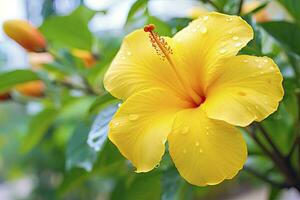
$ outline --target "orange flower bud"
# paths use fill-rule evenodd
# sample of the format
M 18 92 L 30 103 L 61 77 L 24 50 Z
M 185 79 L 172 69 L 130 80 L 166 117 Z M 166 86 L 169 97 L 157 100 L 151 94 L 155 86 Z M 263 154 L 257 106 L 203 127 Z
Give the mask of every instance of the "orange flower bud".
M 43 96 L 45 87 L 44 83 L 42 81 L 38 80 L 39 81 L 33 81 L 26 83 L 18 85 L 15 89 L 22 94 L 26 96 L 36 97 L 40 97 Z
M 41 52 L 45 50 L 46 46 L 46 41 L 42 34 L 38 31 L 38 29 L 33 26 L 28 22 L 23 20 L 9 20 L 4 22 L 3 27 L 4 31 L 7 35 L 18 43 L 24 48 L 29 51 L 34 52 Z
M 72 49 L 71 54 L 72 52 L 73 56 L 80 58 L 84 63 L 86 67 L 86 68 L 90 68 L 96 63 L 96 59 L 94 55 L 89 51 L 78 49 Z
M 265 8 L 263 8 L 263 9 L 257 12 L 253 15 L 255 20 L 258 22 L 265 22 L 270 20 L 270 17 Z M 245 14 L 252 11 L 260 6 L 260 3 L 258 1 L 254 1 L 252 2 L 243 4 L 242 11 L 243 14 Z
M 4 101 L 10 99 L 10 94 L 7 92 L 3 93 L 0 93 L 0 101 Z
M 31 52 L 28 54 L 29 62 L 31 65 L 33 69 L 38 69 L 42 68 L 42 65 L 45 64 L 53 62 L 54 60 L 53 56 L 49 53 L 48 52 L 40 53 Z

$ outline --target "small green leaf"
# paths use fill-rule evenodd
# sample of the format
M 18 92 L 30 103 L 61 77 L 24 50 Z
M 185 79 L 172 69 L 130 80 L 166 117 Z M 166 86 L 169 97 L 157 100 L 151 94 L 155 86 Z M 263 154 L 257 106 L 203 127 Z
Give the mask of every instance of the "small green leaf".
M 57 115 L 57 110 L 49 108 L 42 111 L 32 118 L 32 119 L 28 127 L 28 129 L 25 137 L 22 142 L 21 149 L 21 153 L 26 153 L 30 151 L 40 142 L 44 135 L 45 135 L 55 119 Z
M 0 92 L 6 91 L 10 89 L 19 84 L 39 79 L 39 76 L 35 73 L 29 70 L 14 70 L 16 71 L 12 71 L 0 73 Z
M 300 23 L 300 1 L 298 0 L 278 0 L 279 3 L 286 8 L 288 12 L 292 15 L 299 25 Z
M 93 38 L 91 33 L 88 28 L 88 23 L 91 18 L 95 13 L 95 12 L 84 7 L 78 7 L 74 12 L 67 16 L 52 16 L 45 20 L 40 29 L 47 39 L 54 47 L 77 48 L 91 50 Z
M 299 38 L 300 32 L 300 27 L 296 24 L 288 22 L 282 21 L 272 21 L 274 22 L 270 22 L 262 23 L 261 25 L 266 31 L 289 50 L 299 55 L 300 55 L 300 36 Z
M 268 200 L 279 200 L 281 192 L 283 191 L 279 189 L 274 187 L 271 187 L 269 193 Z
M 148 1 L 149 0 L 136 0 L 134 4 L 132 6 L 128 13 L 126 23 L 127 23 L 134 17 L 137 12 L 144 8 L 146 8 Z
M 97 158 L 97 153 L 88 145 L 86 141 L 87 141 L 88 133 L 90 128 L 89 128 L 91 124 L 87 123 L 81 122 L 75 129 L 73 134 L 67 146 L 66 159 L 66 169 L 69 170 L 75 167 L 83 168 L 87 171 L 91 171 L 93 166 L 93 165 Z
M 109 93 L 105 93 L 105 94 L 98 97 L 97 97 L 90 107 L 89 110 L 89 112 L 99 112 L 99 110 L 101 110 L 109 104 L 114 103 L 112 102 L 117 102 L 118 100 L 110 94 Z

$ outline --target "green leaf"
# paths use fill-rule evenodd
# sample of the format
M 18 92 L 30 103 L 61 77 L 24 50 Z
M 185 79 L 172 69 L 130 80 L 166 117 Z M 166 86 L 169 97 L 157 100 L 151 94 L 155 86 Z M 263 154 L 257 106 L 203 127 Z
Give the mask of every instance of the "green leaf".
M 170 169 L 164 172 L 163 171 L 162 180 L 162 195 L 161 199 L 164 200 L 179 200 L 180 192 L 180 187 L 182 186 L 183 182 L 176 169 L 174 167 Z
M 131 182 L 126 182 L 126 180 L 121 180 L 117 185 L 113 191 L 111 199 L 114 200 L 120 200 L 118 199 L 127 200 L 131 200 L 135 199 L 142 200 L 153 200 L 160 199 L 161 193 L 161 175 L 158 173 L 154 172 L 150 172 L 148 173 L 135 175 L 135 176 Z M 127 176 L 126 178 L 128 180 L 129 180 Z
M 118 108 L 118 105 L 111 105 L 109 106 L 108 106 L 99 113 L 95 119 L 91 128 L 88 135 L 88 139 L 87 142 L 91 148 L 92 147 L 95 151 L 98 151 L 102 150 L 103 146 L 107 139 L 108 129 L 108 125 Z
M 281 195 L 282 190 L 274 187 L 270 187 L 269 196 L 268 195 L 268 200 L 278 200 L 280 197 L 280 193 Z
M 97 97 L 90 107 L 89 110 L 89 112 L 99 112 L 99 110 L 101 110 L 108 105 L 114 102 L 117 102 L 118 100 L 110 94 L 109 93 L 105 93 L 104 95 Z
M 21 153 L 26 153 L 30 151 L 40 142 L 44 135 L 45 135 L 55 119 L 57 115 L 57 110 L 49 108 L 42 111 L 32 118 L 32 119 L 28 127 L 28 129 L 25 137 L 22 142 L 21 149 Z
M 82 49 L 91 50 L 93 38 L 91 33 L 88 28 L 88 23 L 95 13 L 95 12 L 85 7 L 78 7 L 74 12 L 67 16 L 52 16 L 45 20 L 40 29 L 47 39 L 54 47 L 77 48 Z
M 29 70 L 14 70 L 16 71 L 12 71 L 0 73 L 0 92 L 6 91 L 10 89 L 19 84 L 39 79 L 39 76 L 35 73 Z
M 126 23 L 127 23 L 134 17 L 136 13 L 142 9 L 145 9 L 147 5 L 148 0 L 136 0 L 135 2 L 130 9 L 128 13 Z
M 292 15 L 299 25 L 300 23 L 300 1 L 298 0 L 278 0 L 279 3 L 286 8 L 288 12 Z
M 288 22 L 282 21 L 273 21 L 275 22 L 270 22 L 262 23 L 261 26 L 272 36 L 289 50 L 299 55 L 300 55 L 300 36 L 299 38 L 300 32 L 300 27 L 296 24 Z
M 76 127 L 72 136 L 67 146 L 66 157 L 66 169 L 69 170 L 75 167 L 83 168 L 87 171 L 91 171 L 94 163 L 95 162 L 97 158 L 97 154 L 87 143 L 88 132 L 89 132 L 90 123 L 86 123 L 82 122 Z

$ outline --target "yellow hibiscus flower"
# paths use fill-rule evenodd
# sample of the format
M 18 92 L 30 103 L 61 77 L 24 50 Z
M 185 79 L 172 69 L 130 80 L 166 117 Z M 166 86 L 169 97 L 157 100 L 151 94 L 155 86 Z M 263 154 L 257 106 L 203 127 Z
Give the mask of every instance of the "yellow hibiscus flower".
M 253 37 L 253 31 L 249 25 L 239 17 L 212 12 L 203 14 L 172 38 L 158 36 L 154 31 L 154 25 L 148 25 L 143 29 L 134 31 L 125 38 L 121 47 L 106 74 L 104 80 L 105 87 L 110 93 L 124 102 L 110 123 L 109 138 L 118 148 L 123 155 L 136 167 L 136 172 L 146 172 L 152 170 L 160 161 L 164 153 L 166 140 L 169 145 L 169 152 L 175 165 L 182 177 L 192 184 L 201 186 L 218 184 L 225 179 L 232 179 L 243 166 L 247 156 L 247 148 L 241 133 L 234 126 L 246 126 L 255 121 L 261 121 L 276 110 L 280 101 L 283 97 L 282 76 L 276 64 L 269 58 L 244 55 L 237 55 L 240 49 L 246 45 Z

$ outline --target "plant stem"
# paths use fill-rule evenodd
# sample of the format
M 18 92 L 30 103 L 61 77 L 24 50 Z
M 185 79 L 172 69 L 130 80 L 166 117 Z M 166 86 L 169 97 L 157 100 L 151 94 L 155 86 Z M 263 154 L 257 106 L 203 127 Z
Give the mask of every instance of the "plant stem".
M 291 187 L 295 187 L 300 193 L 300 187 L 299 180 L 297 174 L 293 168 L 292 167 L 289 160 L 287 160 L 284 158 L 280 156 L 275 152 L 270 151 L 259 139 L 256 134 L 255 127 L 251 127 L 253 128 L 252 131 L 246 128 L 246 131 L 252 138 L 267 156 L 270 157 L 274 164 L 282 173 L 285 177 L 287 185 Z
M 262 174 L 247 166 L 244 166 L 245 171 L 246 171 L 251 174 L 265 182 L 270 184 L 271 185 L 280 189 L 289 188 L 289 186 L 287 184 L 283 183 L 279 183 L 272 180 Z
M 224 11 L 220 8 L 219 7 L 216 3 L 211 0 L 208 0 L 207 2 L 218 11 L 221 12 L 222 12 Z
M 237 15 L 241 15 L 243 5 L 244 1 L 242 0 L 240 0 L 240 1 L 238 9 Z

